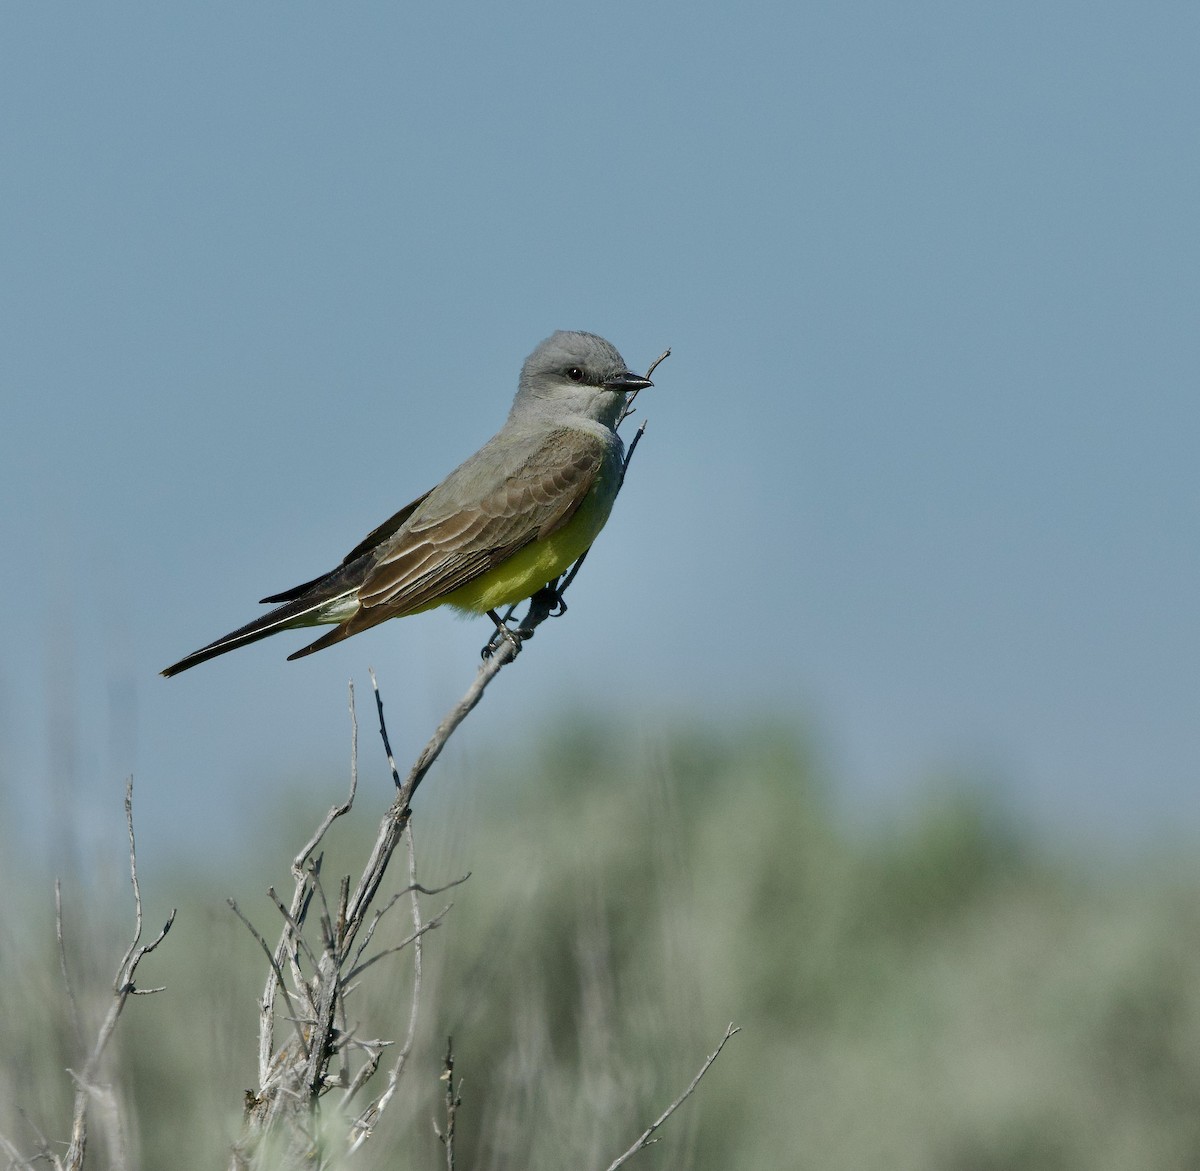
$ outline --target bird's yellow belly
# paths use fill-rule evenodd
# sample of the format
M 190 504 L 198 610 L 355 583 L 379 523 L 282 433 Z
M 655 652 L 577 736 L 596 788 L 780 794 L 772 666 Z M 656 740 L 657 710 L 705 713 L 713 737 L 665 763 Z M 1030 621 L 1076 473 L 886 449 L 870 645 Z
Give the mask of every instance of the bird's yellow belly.
M 548 537 L 534 541 L 500 564 L 479 577 L 421 608 L 427 609 L 444 604 L 469 613 L 479 613 L 522 601 L 566 571 L 591 545 L 606 521 L 611 510 L 614 494 L 605 490 L 606 485 L 598 484 L 566 525 Z

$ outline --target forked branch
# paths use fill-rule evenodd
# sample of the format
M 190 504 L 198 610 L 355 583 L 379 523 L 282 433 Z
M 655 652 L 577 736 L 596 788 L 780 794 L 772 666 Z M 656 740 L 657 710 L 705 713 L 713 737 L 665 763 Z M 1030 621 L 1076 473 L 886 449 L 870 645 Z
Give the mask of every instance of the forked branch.
M 176 913 L 174 908 L 161 930 L 150 943 L 142 944 L 143 910 L 137 864 L 132 802 L 133 782 L 131 776 L 126 784 L 124 805 L 129 849 L 130 880 L 133 894 L 135 923 L 133 935 L 114 976 L 112 999 L 81 1070 L 68 1070 L 75 1084 L 73 1103 L 71 1136 L 66 1148 L 61 1154 L 43 1137 L 37 1156 L 23 1157 L 10 1140 L 0 1135 L 0 1146 L 14 1168 L 32 1168 L 39 1162 L 47 1163 L 60 1171 L 78 1171 L 83 1166 L 89 1134 L 89 1123 L 95 1113 L 99 1113 L 111 1152 L 113 1166 L 125 1166 L 127 1162 L 124 1131 L 117 1098 L 112 1088 L 99 1080 L 102 1062 L 128 998 L 135 995 L 150 995 L 164 989 L 137 987 L 135 977 L 142 959 L 157 948 L 173 925 Z M 60 964 L 75 1035 L 81 1039 L 82 1030 L 77 1002 L 69 977 L 66 940 L 63 924 L 61 883 L 55 882 L 56 933 Z

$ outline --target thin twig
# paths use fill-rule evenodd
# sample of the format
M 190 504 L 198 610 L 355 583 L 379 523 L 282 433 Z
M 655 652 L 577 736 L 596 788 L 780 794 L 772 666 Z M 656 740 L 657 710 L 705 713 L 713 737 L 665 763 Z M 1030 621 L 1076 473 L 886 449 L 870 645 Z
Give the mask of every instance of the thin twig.
M 304 865 L 312 855 L 336 819 L 350 812 L 355 797 L 357 782 L 357 769 L 356 762 L 352 762 L 352 768 L 350 792 L 345 802 L 333 806 L 328 810 L 314 834 L 292 861 L 292 872 L 297 881 L 302 880 Z
M 621 483 L 623 484 L 628 467 L 632 459 L 633 455 L 645 432 L 648 424 L 648 419 L 644 419 L 639 426 L 632 439 L 623 461 L 621 473 Z
M 271 967 L 275 987 L 282 991 L 288 1006 L 289 1016 L 293 1023 L 302 1052 L 307 1056 L 308 1050 L 298 1012 L 288 990 L 280 964 L 265 939 L 253 924 L 242 912 L 234 899 L 228 898 L 227 903 L 235 914 L 247 928 L 263 950 Z M 267 1081 L 264 1076 L 262 1082 Z
M 71 1140 L 60 1165 L 66 1171 L 76 1171 L 83 1166 L 87 1137 L 87 1110 L 89 1102 L 94 1099 L 104 1105 L 111 1117 L 116 1108 L 110 1091 L 98 1086 L 97 1079 L 101 1061 L 129 995 L 151 994 L 162 989 L 137 989 L 134 976 L 143 957 L 156 949 L 165 938 L 174 922 L 176 910 L 172 910 L 160 933 L 148 944 L 140 945 L 143 918 L 141 897 L 137 871 L 136 850 L 132 810 L 133 781 L 131 776 L 126 783 L 125 808 L 130 857 L 130 874 L 134 900 L 135 928 L 133 938 L 122 959 L 113 984 L 113 999 L 98 1032 L 96 1040 L 81 1072 L 72 1076 L 76 1083 Z M 115 1131 L 117 1144 L 122 1143 L 118 1125 Z
M 314 971 L 318 965 L 318 959 L 301 934 L 302 928 L 297 919 L 293 917 L 288 907 L 283 904 L 274 887 L 270 886 L 267 890 L 267 894 L 292 933 L 297 948 L 303 951 Z
M 419 940 L 425 934 L 441 925 L 454 904 L 450 903 L 434 916 L 416 929 L 398 944 L 387 948 L 372 956 L 355 967 L 343 978 L 346 984 L 356 979 L 364 971 L 386 956 L 391 955 L 403 950 L 408 946 Z
M 282 969 L 285 960 L 289 962 L 299 986 L 300 981 L 295 959 L 299 944 L 292 924 L 303 926 L 314 883 L 319 881 L 319 862 L 309 872 L 306 865 L 334 822 L 351 811 L 357 791 L 358 775 L 357 755 L 358 745 L 358 727 L 354 686 L 351 680 L 348 692 L 348 703 L 352 734 L 349 791 L 345 801 L 330 808 L 313 835 L 293 860 L 291 868 L 295 883 L 292 900 L 279 941 L 273 954 L 268 951 L 272 970 L 266 979 L 260 1003 L 259 1048 L 259 1087 L 264 1088 L 268 1083 L 274 1055 L 274 1009 L 276 988 L 283 988 Z M 296 1013 L 289 997 L 289 1014 L 295 1019 Z
M 623 485 L 627 470 L 634 453 L 647 427 L 648 419 L 644 419 L 636 431 L 623 458 L 620 476 L 619 485 Z M 571 584 L 582 567 L 590 551 L 591 545 L 574 563 L 554 591 L 560 596 Z M 656 365 L 671 352 L 667 350 L 653 365 Z M 623 420 L 626 415 L 621 415 Z
M 635 390 L 629 393 L 621 413 L 615 426 L 619 428 L 623 421 L 634 412 L 633 404 L 640 390 Z M 660 363 L 670 356 L 672 350 L 668 348 L 654 360 L 646 371 L 645 378 L 650 379 L 654 371 Z
M 375 698 L 380 727 L 380 735 L 383 742 L 389 767 L 396 787 L 399 788 L 401 784 L 397 767 L 387 731 L 383 707 L 377 680 L 373 668 L 368 667 L 368 671 L 371 681 Z
M 140 943 L 142 928 L 142 903 L 136 863 L 136 849 L 132 811 L 132 778 L 129 778 L 126 785 L 125 804 L 127 831 L 129 846 L 130 870 L 135 912 L 135 928 L 133 937 L 125 954 L 113 990 L 118 991 L 128 982 L 132 973 L 128 971 L 130 962 Z
M 357 965 L 368 947 L 377 928 L 385 915 L 405 895 L 415 896 L 416 894 L 435 895 L 462 884 L 472 876 L 469 872 L 463 876 L 439 887 L 427 888 L 418 883 L 414 882 L 394 893 L 385 905 L 375 911 L 364 935 L 355 953 L 353 962 Z M 411 827 L 406 827 L 405 832 L 406 837 L 411 837 Z
M 321 916 L 321 924 L 324 943 L 327 951 L 333 944 L 333 920 L 323 886 L 315 872 L 312 879 L 312 885 L 315 892 L 320 901 L 322 911 Z
M 671 348 L 666 348 L 651 364 L 647 370 L 645 377 L 649 379 L 659 364 L 672 354 Z
M 441 1079 L 446 1082 L 446 1127 L 444 1132 L 435 1125 L 434 1129 L 445 1150 L 447 1171 L 454 1171 L 455 1167 L 454 1141 L 455 1137 L 457 1109 L 462 1105 L 454 1084 L 454 1062 L 452 1048 L 452 1037 L 448 1037 L 448 1043 Z M 457 1089 L 461 1090 L 461 1079 Z
M 61 1171 L 62 1163 L 52 1149 L 51 1144 L 44 1132 L 24 1108 L 18 1106 L 18 1113 L 27 1126 L 32 1130 L 37 1141 L 37 1154 L 24 1158 L 8 1138 L 3 1138 L 6 1149 L 16 1152 L 16 1158 L 23 1161 L 13 1165 L 34 1171 L 34 1165 L 39 1161 L 46 1163 Z
M 416 790 L 455 730 L 478 703 L 486 687 L 499 671 L 516 657 L 517 647 L 512 640 L 503 640 L 495 652 L 479 666 L 475 680 L 464 696 L 442 721 L 414 764 L 381 822 L 375 844 L 356 888 L 347 905 L 346 930 L 341 947 L 342 959 L 348 955 L 365 916 L 378 890 L 387 867 L 409 818 L 411 801 Z M 527 627 L 535 626 L 549 616 L 551 604 L 544 600 L 536 607 L 531 601 L 530 612 L 522 624 Z M 377 706 L 382 713 L 382 702 L 376 685 Z
M 414 941 L 413 992 L 410 1004 L 410 1015 L 405 1039 L 389 1077 L 389 1084 L 386 1093 L 389 1100 L 392 1095 L 415 1041 L 423 968 L 423 926 L 416 877 L 415 845 L 410 825 L 406 831 L 409 884 L 411 892 L 411 909 Z M 457 885 L 470 877 L 469 871 L 466 876 L 448 885 Z M 383 1109 L 388 1102 L 381 1101 L 379 1109 Z
M 421 915 L 418 893 L 435 893 L 424 889 L 416 880 L 415 846 L 410 826 L 406 826 L 405 833 L 408 856 L 409 891 L 411 895 L 414 952 L 413 961 L 413 984 L 408 1025 L 405 1039 L 389 1071 L 387 1084 L 382 1094 L 359 1115 L 352 1127 L 350 1153 L 356 1151 L 370 1136 L 373 1127 L 391 1102 L 414 1045 L 420 1001 L 423 969 L 423 949 L 422 938 L 425 928 Z M 365 1080 L 364 1076 L 359 1082 L 348 1090 L 344 1100 L 348 1100 Z M 442 889 L 467 881 L 469 874 Z
M 723 1038 L 714 1052 L 710 1054 L 687 1088 L 667 1108 L 639 1137 L 632 1146 L 609 1165 L 606 1171 L 615 1171 L 640 1151 L 658 1140 L 653 1137 L 656 1132 L 695 1090 L 701 1080 L 718 1057 L 726 1044 L 741 1029 L 730 1023 Z
M 349 684 L 349 710 L 352 728 L 351 761 L 351 775 L 349 791 L 346 801 L 339 805 L 334 805 L 327 813 L 313 836 L 292 862 L 292 873 L 299 882 L 302 878 L 304 864 L 315 850 L 334 821 L 351 811 L 356 796 L 358 777 L 357 755 L 358 727 L 355 702 L 354 685 L 352 679 Z

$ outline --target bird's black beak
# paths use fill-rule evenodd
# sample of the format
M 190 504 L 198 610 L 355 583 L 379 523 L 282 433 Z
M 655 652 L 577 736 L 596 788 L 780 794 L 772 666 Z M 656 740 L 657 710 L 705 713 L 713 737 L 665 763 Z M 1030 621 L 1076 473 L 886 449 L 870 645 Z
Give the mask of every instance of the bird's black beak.
M 649 379 L 632 373 L 627 370 L 607 380 L 603 385 L 604 388 L 612 391 L 625 392 L 643 389 L 654 385 Z

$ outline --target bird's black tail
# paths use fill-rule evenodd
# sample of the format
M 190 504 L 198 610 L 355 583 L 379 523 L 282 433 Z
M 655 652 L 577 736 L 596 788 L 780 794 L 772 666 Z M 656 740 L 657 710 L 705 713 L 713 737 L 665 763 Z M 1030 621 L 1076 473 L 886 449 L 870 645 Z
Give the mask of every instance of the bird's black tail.
M 340 621 L 340 618 L 321 618 L 320 612 L 341 597 L 350 598 L 359 583 L 355 570 L 360 567 L 344 565 L 326 575 L 284 594 L 272 597 L 269 601 L 284 600 L 282 604 L 256 619 L 190 654 L 162 671 L 162 676 L 171 677 L 220 655 L 267 637 L 282 630 Z

